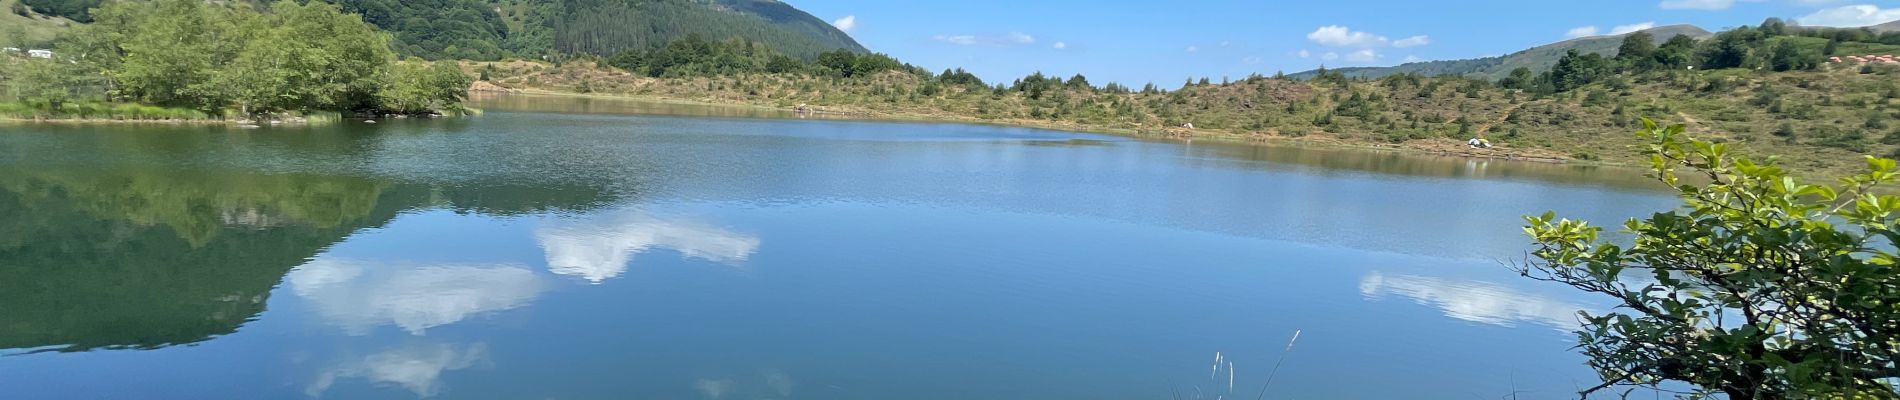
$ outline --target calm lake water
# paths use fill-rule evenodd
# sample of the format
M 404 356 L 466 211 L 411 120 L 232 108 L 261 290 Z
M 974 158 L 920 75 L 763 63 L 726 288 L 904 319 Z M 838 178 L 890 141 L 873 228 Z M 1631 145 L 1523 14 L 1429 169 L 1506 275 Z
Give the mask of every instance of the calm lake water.
M 1599 300 L 1514 276 L 1501 263 L 1524 255 L 1519 215 L 1550 210 L 1607 224 L 1674 206 L 1673 198 L 1628 170 L 1411 156 L 1369 151 L 1145 141 L 1109 136 L 990 126 L 785 119 L 771 111 L 645 105 L 607 100 L 489 97 L 479 118 L 244 130 L 221 127 L 117 126 L 0 126 L 0 398 L 327 399 L 1090 399 L 1255 398 L 1278 362 L 1265 398 L 1438 398 L 1566 398 L 1595 377 L 1570 350 L 1575 310 L 1602 308 Z M 1214 375 L 1215 352 L 1234 365 Z

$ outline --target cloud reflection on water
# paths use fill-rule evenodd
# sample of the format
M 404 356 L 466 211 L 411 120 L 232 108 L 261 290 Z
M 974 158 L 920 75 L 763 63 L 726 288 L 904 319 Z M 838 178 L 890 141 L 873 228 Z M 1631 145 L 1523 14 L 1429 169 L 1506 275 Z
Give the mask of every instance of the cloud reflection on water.
M 345 362 L 321 373 L 315 382 L 305 388 L 305 394 L 314 397 L 319 397 L 340 379 L 361 378 L 378 385 L 391 384 L 403 387 L 420 397 L 432 397 L 442 390 L 441 375 L 447 371 L 466 369 L 486 360 L 488 352 L 485 344 L 477 343 L 463 347 L 446 344 L 416 345 L 401 347 Z
M 1529 322 L 1561 329 L 1569 329 L 1578 326 L 1576 313 L 1586 307 L 1573 303 L 1524 292 L 1490 282 L 1405 275 L 1387 275 L 1374 271 L 1360 280 L 1360 293 L 1369 298 L 1378 298 L 1390 293 L 1410 298 L 1419 304 L 1437 307 L 1450 317 L 1461 320 L 1501 326 L 1513 326 L 1518 322 Z
M 753 235 L 737 233 L 692 220 L 660 218 L 638 210 L 618 210 L 569 219 L 555 219 L 536 229 L 535 236 L 545 251 L 549 270 L 557 274 L 580 277 L 596 284 L 620 275 L 626 271 L 633 256 L 655 247 L 673 249 L 688 257 L 729 264 L 743 262 L 757 250 L 761 240 Z
M 394 325 L 419 336 L 427 329 L 457 322 L 478 314 L 521 307 L 539 295 L 544 288 L 540 279 L 529 268 L 507 265 L 459 265 L 391 264 L 345 259 L 318 259 L 293 270 L 286 279 L 289 287 L 297 296 L 308 301 L 319 315 L 352 335 L 364 335 L 377 325 Z

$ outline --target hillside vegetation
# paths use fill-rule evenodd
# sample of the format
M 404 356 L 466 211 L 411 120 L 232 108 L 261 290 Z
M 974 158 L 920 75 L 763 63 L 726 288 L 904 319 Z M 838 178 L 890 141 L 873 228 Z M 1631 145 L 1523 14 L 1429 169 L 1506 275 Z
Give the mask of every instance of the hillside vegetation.
M 353 14 L 345 14 L 332 4 L 281 2 L 261 11 L 248 6 L 211 4 L 198 0 L 161 0 L 113 3 L 89 13 L 96 22 L 76 28 L 57 48 L 61 56 L 50 60 L 15 54 L 0 56 L 0 88 L 10 103 L 0 104 L 0 115 L 35 118 L 198 119 L 228 116 L 247 119 L 281 113 L 298 114 L 315 111 L 357 111 L 369 113 L 427 114 L 458 111 L 471 79 L 446 63 L 433 67 L 420 62 L 397 63 L 386 36 Z M 157 106 L 168 112 L 144 112 L 142 106 Z
M 781 53 L 809 60 L 822 52 L 839 49 L 865 53 L 865 47 L 824 21 L 784 3 L 770 0 L 325 0 L 394 35 L 392 46 L 400 55 L 436 59 L 497 60 L 505 58 L 535 58 L 573 54 L 611 55 L 626 50 L 658 47 L 692 34 L 720 40 L 736 38 L 761 43 Z M 94 19 L 89 10 L 107 3 L 103 0 L 20 0 L 39 13 L 90 23 Z
M 741 44 L 690 46 L 662 69 L 617 58 L 556 64 L 526 62 L 466 64 L 466 69 L 501 87 L 680 99 L 793 108 L 803 104 L 824 112 L 886 117 L 983 121 L 1121 132 L 1154 136 L 1256 140 L 1281 138 L 1511 157 L 1628 161 L 1640 117 L 1687 124 L 1702 135 L 1733 144 L 1745 154 L 1781 154 L 1790 164 L 1818 174 L 1839 174 L 1861 165 L 1859 154 L 1896 155 L 1900 144 L 1900 65 L 1868 66 L 1823 63 L 1821 46 L 1875 48 L 1886 45 L 1879 36 L 1851 37 L 1849 42 L 1815 38 L 1772 27 L 1729 30 L 1702 42 L 1683 35 L 1658 45 L 1648 34 L 1623 37 L 1616 57 L 1568 51 L 1547 72 L 1518 68 L 1499 82 L 1456 76 L 1391 75 L 1380 79 L 1352 78 L 1336 71 L 1319 71 L 1311 81 L 1258 75 L 1231 82 L 1200 80 L 1172 90 L 1090 82 L 1085 76 L 1058 77 L 1036 74 L 1009 82 L 988 83 L 959 69 L 932 73 L 892 62 L 871 64 L 773 62 L 774 57 Z M 1496 149 L 1470 150 L 1461 142 L 1481 136 L 1499 145 Z
M 1691 25 L 1671 25 L 1620 35 L 1596 36 L 1573 39 L 1536 47 L 1503 56 L 1468 59 L 1417 62 L 1388 67 L 1354 67 L 1333 69 L 1349 77 L 1362 78 L 1376 78 L 1403 73 L 1423 74 L 1433 76 L 1451 74 L 1490 80 L 1504 79 L 1517 68 L 1527 68 L 1534 71 L 1546 70 L 1554 66 L 1561 57 L 1573 50 L 1583 54 L 1596 54 L 1606 57 L 1616 57 L 1621 43 L 1630 35 L 1645 34 L 1660 42 L 1665 42 L 1677 36 L 1685 36 L 1698 40 L 1706 40 L 1715 34 Z M 1857 54 L 1888 54 L 1900 52 L 1900 21 L 1863 28 L 1816 28 L 1792 26 L 1772 17 L 1759 27 L 1773 27 L 1788 36 L 1807 38 L 1801 42 L 1826 56 Z M 1293 74 L 1295 78 L 1308 79 L 1315 77 L 1317 70 Z M 1826 47 L 1829 40 L 1839 47 Z
M 58 34 L 71 26 L 74 22 L 63 17 L 44 15 L 33 11 L 18 0 L 0 0 L 0 10 L 6 10 L 0 16 L 0 47 L 33 48 L 49 48 Z
M 1518 68 L 1526 68 L 1536 71 L 1546 70 L 1554 66 L 1558 59 L 1573 50 L 1585 54 L 1597 54 L 1607 57 L 1615 56 L 1618 46 L 1628 34 L 1577 38 L 1540 46 L 1502 56 L 1467 59 L 1429 61 L 1408 63 L 1390 67 L 1355 67 L 1332 69 L 1353 78 L 1379 78 L 1400 73 L 1421 74 L 1431 76 L 1451 74 L 1491 80 L 1503 79 L 1512 71 Z M 1687 36 L 1694 39 L 1706 39 L 1714 34 L 1698 27 L 1687 25 L 1673 25 L 1648 29 L 1640 32 L 1659 40 L 1667 40 L 1679 36 Z M 1317 71 L 1306 71 L 1292 75 L 1297 78 L 1310 79 L 1317 75 Z

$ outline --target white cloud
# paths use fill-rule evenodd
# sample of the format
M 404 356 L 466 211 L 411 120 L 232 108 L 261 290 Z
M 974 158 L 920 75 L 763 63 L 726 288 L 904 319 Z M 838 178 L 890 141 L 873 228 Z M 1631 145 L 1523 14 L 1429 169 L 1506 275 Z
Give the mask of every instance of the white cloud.
M 1611 35 L 1621 35 L 1650 29 L 1655 27 L 1655 23 L 1653 21 L 1649 22 L 1646 22 L 1634 24 L 1614 26 L 1609 33 Z
M 1061 49 L 1065 49 L 1067 48 L 1067 44 L 1065 42 L 1059 41 L 1052 44 L 1052 48 L 1060 50 Z
M 1338 53 L 1334 52 L 1327 52 L 1320 57 L 1324 60 L 1332 61 L 1330 60 L 1336 60 L 1340 57 Z
M 1345 60 L 1352 62 L 1367 63 L 1375 61 L 1381 56 L 1372 49 L 1362 49 L 1345 55 Z
M 1230 46 L 1231 42 L 1232 41 L 1223 41 L 1218 44 L 1222 47 L 1226 47 Z
M 1519 291 L 1502 285 L 1487 282 L 1404 275 L 1389 276 L 1374 271 L 1361 279 L 1360 286 L 1361 294 L 1369 299 L 1377 299 L 1389 294 L 1406 297 L 1421 305 L 1429 305 L 1440 309 L 1446 316 L 1461 320 L 1500 326 L 1513 326 L 1518 322 L 1529 322 L 1560 329 L 1574 328 L 1578 324 L 1577 312 L 1586 308 L 1578 304 Z
M 1567 31 L 1564 36 L 1566 38 L 1578 38 L 1592 36 L 1596 36 L 1599 32 L 1599 28 L 1595 26 L 1583 26 L 1581 27 L 1573 28 Z
M 1890 8 L 1884 9 L 1875 5 L 1867 5 L 1863 4 L 1838 7 L 1821 10 L 1809 15 L 1795 19 L 1799 24 L 1806 26 L 1855 27 L 1881 24 L 1900 19 L 1900 8 Z
M 854 15 L 848 15 L 831 22 L 835 27 L 842 31 L 850 32 L 858 25 Z
M 1200 51 L 1198 46 L 1190 46 L 1185 49 L 1186 52 L 1192 53 Z
M 1659 5 L 1662 9 L 1673 10 L 1724 10 L 1729 8 L 1734 5 L 1735 0 L 1663 0 Z
M 1347 27 L 1338 25 L 1322 26 L 1306 36 L 1309 40 L 1322 45 L 1338 47 L 1372 47 L 1382 45 L 1389 41 L 1386 37 L 1365 32 L 1353 31 Z
M 933 38 L 935 40 L 958 45 L 973 45 L 979 42 L 977 37 L 972 35 L 938 35 Z
M 1300 50 L 1295 54 L 1300 58 L 1307 58 L 1311 57 L 1311 53 L 1307 50 L 1304 49 Z
M 1412 63 L 1425 61 L 1424 59 L 1414 55 L 1409 55 L 1404 58 L 1403 63 Z
M 541 293 L 543 285 L 537 276 L 527 268 L 510 265 L 449 265 L 392 263 L 350 259 L 322 258 L 298 267 L 286 276 L 286 283 L 294 294 L 310 304 L 316 313 L 351 335 L 366 335 L 376 326 L 393 325 L 420 336 L 429 328 L 451 324 L 473 316 L 516 308 L 527 304 Z
M 320 374 L 315 382 L 305 388 L 305 393 L 312 397 L 319 397 L 340 378 L 361 378 L 377 384 L 395 384 L 407 389 L 420 397 L 430 397 L 439 393 L 442 385 L 439 379 L 444 372 L 470 368 L 487 358 L 487 346 L 478 343 L 461 349 L 449 344 L 423 345 L 412 345 L 371 355 L 358 360 L 343 363 Z
M 959 45 L 991 45 L 1003 46 L 1035 44 L 1037 40 L 1034 36 L 1020 32 L 1010 32 L 1002 35 L 937 35 L 931 38 L 937 41 Z
M 628 269 L 633 256 L 656 247 L 674 250 L 688 257 L 729 264 L 737 264 L 749 258 L 758 248 L 760 241 L 756 236 L 736 233 L 694 221 L 658 218 L 636 210 L 619 210 L 584 216 L 572 219 L 557 219 L 537 228 L 534 234 L 546 254 L 548 269 L 557 274 L 579 277 L 595 283 L 618 276 Z
M 723 398 L 737 387 L 738 383 L 731 379 L 722 379 L 716 380 L 703 378 L 696 380 L 694 387 L 706 398 L 714 400 L 719 400 Z
M 1250 56 L 1242 59 L 1241 61 L 1245 64 L 1251 65 L 1258 64 L 1264 62 L 1264 58 L 1257 56 Z
M 1430 38 L 1425 35 L 1419 35 L 1397 40 L 1392 43 L 1394 47 L 1401 48 L 1407 48 L 1427 45 L 1431 43 Z
M 1803 6 L 1815 7 L 1826 6 L 1844 2 L 1847 0 L 1790 0 L 1795 4 Z

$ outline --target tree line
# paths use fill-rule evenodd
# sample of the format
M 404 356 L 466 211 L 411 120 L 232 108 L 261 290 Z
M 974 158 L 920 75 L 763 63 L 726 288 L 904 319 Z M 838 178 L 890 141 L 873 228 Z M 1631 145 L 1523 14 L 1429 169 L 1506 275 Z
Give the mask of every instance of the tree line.
M 390 47 L 390 37 L 356 16 L 328 3 L 287 1 L 255 4 L 217 4 L 194 0 L 161 0 L 149 2 L 115 2 L 89 12 L 93 23 L 76 27 L 58 41 L 56 60 L 12 58 L 0 78 L 14 98 L 54 112 L 70 101 L 114 101 L 193 109 L 216 115 L 231 113 L 244 116 L 283 112 L 354 111 L 385 113 L 418 113 L 458 109 L 471 80 L 453 63 L 398 62 Z
M 1843 43 L 1900 45 L 1900 32 L 1877 33 L 1868 29 L 1839 29 L 1794 27 L 1772 17 L 1758 26 L 1745 26 L 1721 32 L 1706 41 L 1684 35 L 1677 35 L 1658 45 L 1653 35 L 1645 32 L 1627 34 L 1613 57 L 1570 50 L 1548 71 L 1536 72 L 1526 68 L 1515 69 L 1498 83 L 1505 88 L 1547 93 L 1567 92 L 1617 74 L 1637 75 L 1694 68 L 1708 70 L 1743 68 L 1781 72 L 1814 69 L 1820 66 L 1828 55 L 1838 54 Z M 1817 43 L 1807 38 L 1826 39 L 1825 44 Z
M 928 76 L 927 71 L 879 53 L 859 53 L 844 49 L 837 49 L 818 53 L 811 62 L 779 52 L 765 43 L 736 38 L 727 40 L 709 40 L 698 34 L 689 34 L 682 38 L 657 47 L 623 50 L 606 59 L 606 64 L 627 71 L 651 77 L 697 77 L 763 73 L 784 74 L 790 73 L 832 76 L 844 78 L 869 76 L 886 71 L 897 71 Z

